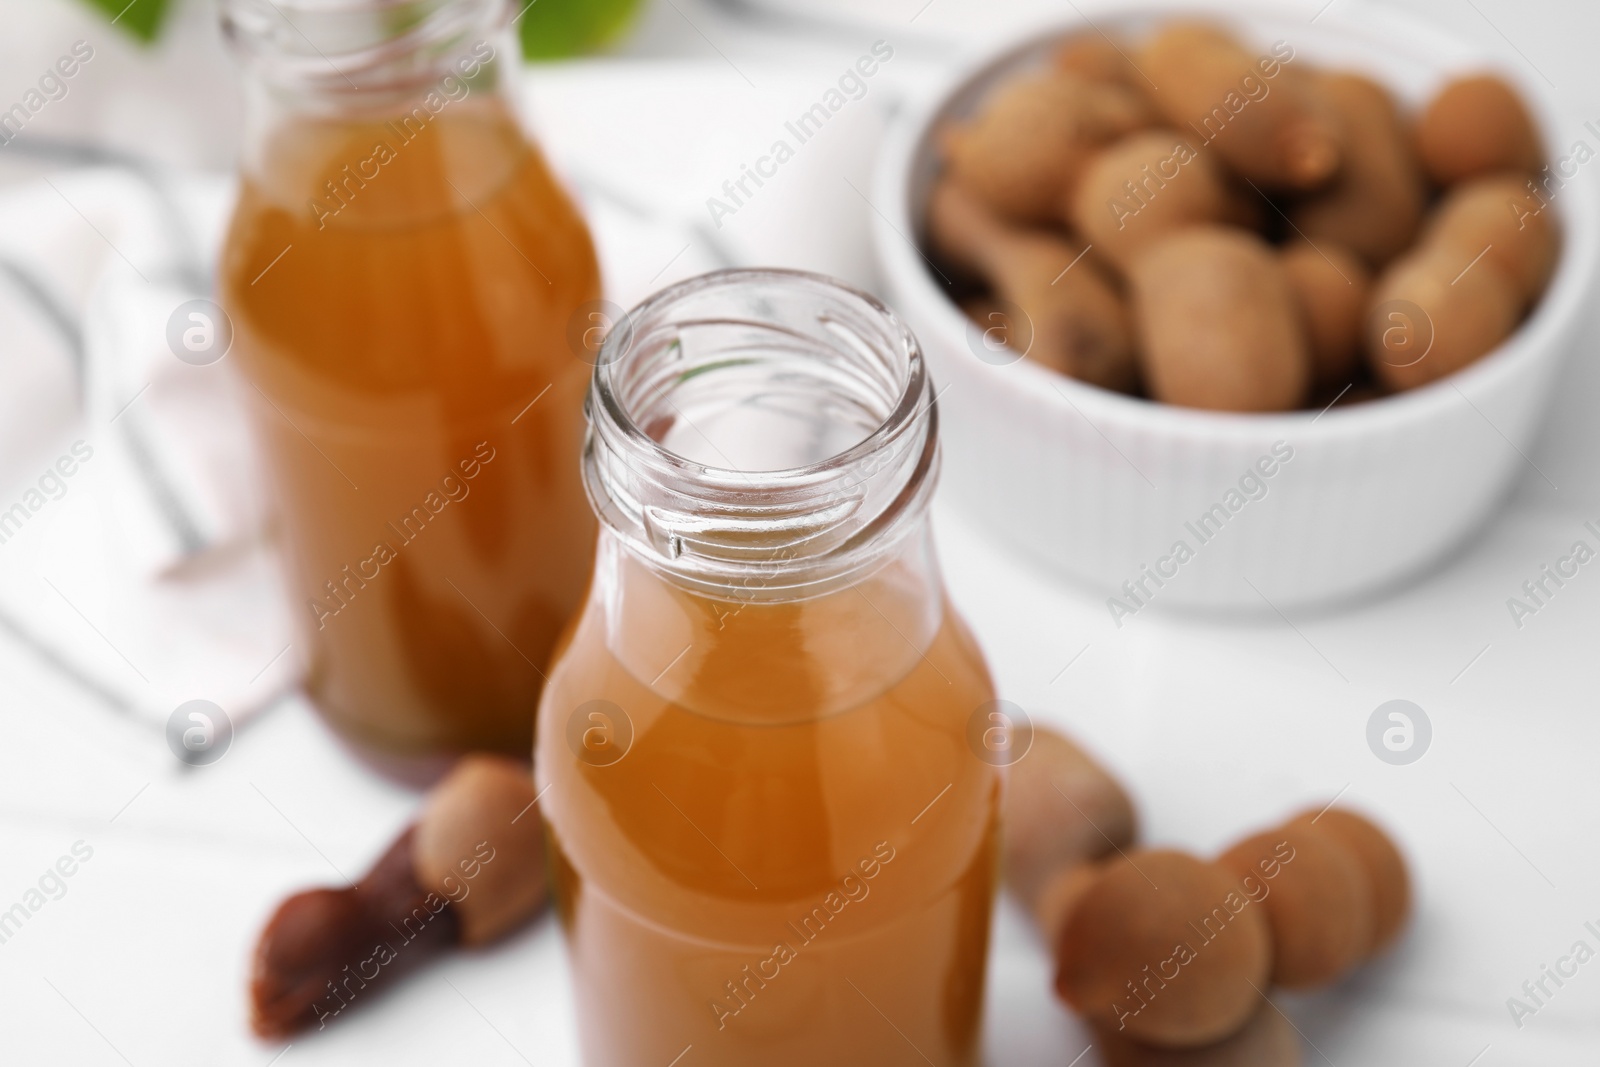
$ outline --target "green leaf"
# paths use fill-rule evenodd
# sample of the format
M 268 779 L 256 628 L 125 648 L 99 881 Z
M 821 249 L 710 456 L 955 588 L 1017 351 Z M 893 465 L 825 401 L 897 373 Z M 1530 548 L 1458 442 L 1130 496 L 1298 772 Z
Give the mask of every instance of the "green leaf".
M 169 11 L 169 0 L 94 0 L 87 0 L 88 3 L 106 13 L 116 26 L 145 43 L 154 42 Z
M 520 16 L 518 25 L 524 56 L 530 59 L 549 59 L 569 57 L 595 51 L 611 41 L 630 23 L 639 6 L 639 0 L 531 0 L 513 0 L 520 10 L 522 4 L 528 4 Z

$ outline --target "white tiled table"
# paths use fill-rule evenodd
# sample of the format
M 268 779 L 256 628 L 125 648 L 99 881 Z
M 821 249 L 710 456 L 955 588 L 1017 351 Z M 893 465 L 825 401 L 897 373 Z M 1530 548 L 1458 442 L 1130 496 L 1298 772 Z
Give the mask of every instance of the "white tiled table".
M 1300 806 L 1336 795 L 1378 814 L 1397 832 L 1414 864 L 1420 909 L 1407 939 L 1394 954 L 1328 994 L 1279 1000 L 1313 1045 L 1307 1063 L 1460 1067 L 1594 1062 L 1600 1043 L 1600 961 L 1589 964 L 1518 1030 L 1505 1003 L 1600 919 L 1600 723 L 1592 713 L 1600 690 L 1600 571 L 1588 567 L 1519 631 L 1504 602 L 1600 517 L 1600 373 L 1586 344 L 1573 365 L 1534 461 L 1559 490 L 1529 469 L 1490 527 L 1432 572 L 1387 597 L 1336 613 L 1231 621 L 1149 612 L 1117 631 L 1099 599 L 1030 569 L 978 535 L 950 499 L 935 510 L 947 580 L 988 653 L 1004 696 L 1073 730 L 1122 774 L 1140 800 L 1150 841 L 1207 851 Z M 180 770 L 155 733 L 113 720 L 9 643 L 0 640 L 0 909 L 81 839 L 94 853 L 21 933 L 0 946 L 0 1063 L 43 1064 L 299 1064 L 578 1063 L 559 939 L 548 920 L 491 951 L 447 961 L 287 1052 L 247 1036 L 244 994 L 247 955 L 261 922 L 284 893 L 362 869 L 409 818 L 417 799 L 353 764 L 305 705 L 292 703 L 251 727 L 217 766 Z M 617 293 L 632 296 L 706 263 L 672 219 L 704 219 L 704 198 L 764 146 L 765 133 L 884 31 L 797 31 L 783 23 L 738 22 L 716 7 L 680 1 L 651 9 L 644 50 L 693 58 L 612 60 L 538 75 L 531 92 L 549 152 L 569 173 L 594 175 L 668 219 L 628 262 L 607 263 Z M 864 184 L 883 105 L 936 69 L 938 53 L 916 44 L 850 123 L 787 171 L 721 234 L 742 258 L 825 269 L 871 285 L 864 236 L 868 206 L 843 183 Z M 1048 963 L 1015 913 L 1003 909 L 997 922 L 988 1007 L 987 1060 L 998 1067 L 1068 1064 L 1089 1042 L 1048 993 Z M 1586 8 L 1443 0 L 1424 6 L 1465 33 L 1510 39 L 1580 104 L 1600 98 L 1590 55 L 1599 16 Z M 1389 767 L 1368 751 L 1363 731 L 1371 710 L 1394 696 L 1420 703 L 1434 724 L 1433 748 L 1414 766 Z M 948 32 L 974 5 L 935 0 L 917 27 Z

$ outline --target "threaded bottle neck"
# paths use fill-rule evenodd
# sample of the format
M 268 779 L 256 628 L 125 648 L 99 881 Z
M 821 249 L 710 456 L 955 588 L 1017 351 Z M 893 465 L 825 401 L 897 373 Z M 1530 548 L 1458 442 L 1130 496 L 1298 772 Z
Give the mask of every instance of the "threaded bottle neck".
M 378 111 L 432 91 L 450 96 L 459 84 L 467 91 L 480 91 L 498 84 L 498 69 L 493 60 L 503 51 L 510 12 L 507 0 L 221 0 L 223 34 L 255 78 L 279 95 L 293 95 L 310 109 L 351 112 Z
M 706 275 L 664 290 L 615 324 L 600 352 L 588 402 L 590 427 L 584 462 L 585 485 L 598 516 L 627 549 L 681 584 L 714 595 L 736 588 L 744 598 L 789 599 L 817 595 L 861 579 L 890 557 L 907 534 L 921 529 L 938 468 L 937 413 L 919 345 L 899 319 L 874 298 L 818 275 L 776 270 L 736 270 Z

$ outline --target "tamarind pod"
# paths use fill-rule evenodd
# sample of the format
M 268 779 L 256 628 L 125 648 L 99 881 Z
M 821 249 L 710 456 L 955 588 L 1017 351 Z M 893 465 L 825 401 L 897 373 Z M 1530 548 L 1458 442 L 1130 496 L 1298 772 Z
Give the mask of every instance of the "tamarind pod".
M 1157 240 L 1188 225 L 1218 221 L 1235 210 L 1236 198 L 1212 157 L 1199 152 L 1178 132 L 1165 128 L 1137 132 L 1105 148 L 1089 162 L 1073 193 L 1063 202 L 1065 216 L 1090 244 L 1125 272 L 1140 252 Z
M 1333 177 L 1342 160 L 1341 144 L 1336 122 L 1308 73 L 1293 66 L 1294 50 L 1283 41 L 1259 56 L 1247 51 L 1232 35 L 1210 24 L 1180 21 L 1167 24 L 1140 50 L 1135 62 L 1156 86 L 1150 93 L 1158 111 L 1174 126 L 1198 139 L 1196 147 L 1215 150 L 1238 175 L 1269 189 L 1312 190 Z
M 1137 835 L 1137 816 L 1130 797 L 1115 778 L 1068 738 L 1035 724 L 1032 744 L 1024 757 L 1008 769 L 1002 824 L 1004 828 L 1004 877 L 1009 888 L 1026 907 L 1032 908 L 1052 876 L 1132 845 Z
M 1446 245 L 1425 245 L 1391 264 L 1373 286 L 1363 330 L 1368 363 L 1377 379 L 1391 389 L 1415 388 L 1454 373 L 1485 355 L 1515 330 L 1523 303 L 1519 287 L 1497 261 L 1485 255 L 1474 261 L 1473 255 Z
M 1554 270 L 1559 248 L 1559 235 L 1552 217 L 1528 190 L 1525 175 L 1505 173 L 1465 181 L 1452 188 L 1444 197 L 1424 231 L 1421 242 L 1432 247 L 1448 246 L 1470 257 L 1492 258 L 1517 284 L 1524 306 L 1530 305 L 1543 292 Z
M 1247 837 L 1224 852 L 1217 862 L 1243 880 L 1247 889 L 1259 886 L 1260 902 L 1271 927 L 1273 951 L 1273 980 L 1287 989 L 1304 989 L 1328 984 L 1343 976 L 1364 958 L 1371 941 L 1373 921 L 1372 890 L 1357 856 L 1333 836 L 1308 823 L 1297 823 Z
M 1114 1029 L 1143 1044 L 1184 1049 L 1212 1044 L 1237 1032 L 1255 1012 L 1268 979 L 1272 953 L 1270 931 L 1262 908 L 1244 901 L 1237 878 L 1220 866 L 1171 850 L 1139 850 L 1111 859 L 1071 910 L 1057 947 L 1056 992 L 1072 1007 L 1098 1025 Z
M 1130 283 L 1143 377 L 1151 396 L 1162 402 L 1197 408 L 1230 411 L 1279 411 L 1299 407 L 1310 389 L 1311 358 L 1294 291 L 1276 254 L 1261 238 L 1242 230 L 1219 226 L 1197 226 L 1180 231 L 1153 245 L 1132 264 Z
M 1149 105 L 1139 96 L 1120 85 L 1090 82 L 1064 71 L 1046 71 L 1020 77 L 998 89 L 971 119 L 943 130 L 939 141 L 951 178 L 998 216 L 1014 223 L 1039 224 L 1058 216 L 1061 199 L 1074 185 L 1086 162 L 1100 146 L 1152 121 Z
M 1138 380 L 1131 325 L 1125 302 L 1084 246 L 1056 234 L 1016 229 L 999 219 L 950 181 L 935 187 L 929 199 L 927 222 L 929 242 L 934 253 L 956 268 L 988 281 L 996 296 L 1020 312 L 1020 322 L 1009 321 L 1010 312 L 1002 309 L 990 313 L 1002 315 L 1006 343 L 1041 364 L 1066 375 L 1107 388 L 1129 392 Z
M 1370 820 L 1358 814 L 1334 808 L 1303 812 L 1293 823 L 1314 824 L 1349 848 L 1359 861 L 1371 887 L 1373 902 L 1372 935 L 1364 955 L 1369 958 L 1393 943 L 1405 926 L 1410 914 L 1412 891 L 1405 861 L 1399 850 L 1386 833 Z
M 1337 242 L 1360 254 L 1372 268 L 1380 268 L 1415 242 L 1426 204 L 1425 182 L 1413 148 L 1413 141 L 1388 90 L 1371 79 L 1353 74 L 1336 73 L 1319 76 L 1318 83 L 1340 121 L 1344 133 L 1342 163 L 1337 176 L 1324 188 L 1292 207 L 1289 215 L 1296 231 L 1314 243 Z
M 1421 114 L 1416 127 L 1417 152 L 1428 175 L 1439 186 L 1449 186 L 1467 179 L 1506 170 L 1534 173 L 1543 166 L 1544 155 L 1536 125 L 1516 89 L 1494 74 L 1480 73 L 1456 78 L 1441 88 Z
M 1363 322 L 1372 279 L 1363 261 L 1340 245 L 1319 242 L 1316 246 L 1306 243 L 1291 245 L 1279 254 L 1300 310 L 1312 360 L 1314 385 L 1318 388 L 1338 388 L 1349 385 L 1360 363 Z

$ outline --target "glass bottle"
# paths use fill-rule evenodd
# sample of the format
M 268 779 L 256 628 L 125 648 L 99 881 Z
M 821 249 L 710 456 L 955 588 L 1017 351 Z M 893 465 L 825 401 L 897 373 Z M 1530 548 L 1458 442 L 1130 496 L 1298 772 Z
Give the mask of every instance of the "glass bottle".
M 997 854 L 998 770 L 968 746 L 969 722 L 994 695 L 984 659 L 944 593 L 925 510 L 938 470 L 937 411 L 916 339 L 875 299 L 813 275 L 773 271 L 725 271 L 686 282 L 649 299 L 609 333 L 590 390 L 583 478 L 602 526 L 589 596 L 558 652 L 540 705 L 535 761 L 589 1067 L 671 1063 L 691 1045 L 695 1065 L 964 1064 L 974 1063 Z
M 246 70 L 247 124 L 241 188 L 223 253 L 220 290 L 234 330 L 234 350 L 277 509 L 292 599 L 309 659 L 308 691 L 323 715 L 360 749 L 386 758 L 437 757 L 467 748 L 527 754 L 543 672 L 560 629 L 582 596 L 595 530 L 580 482 L 581 401 L 593 359 L 569 332 L 600 289 L 590 233 L 520 125 L 512 103 L 518 59 L 504 0 L 223 0 L 224 27 Z

